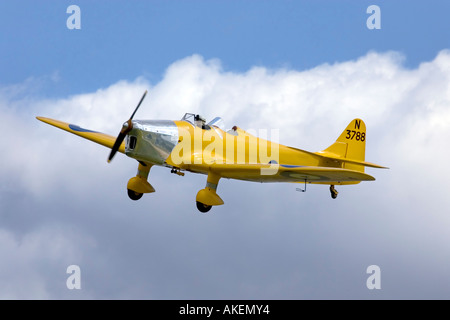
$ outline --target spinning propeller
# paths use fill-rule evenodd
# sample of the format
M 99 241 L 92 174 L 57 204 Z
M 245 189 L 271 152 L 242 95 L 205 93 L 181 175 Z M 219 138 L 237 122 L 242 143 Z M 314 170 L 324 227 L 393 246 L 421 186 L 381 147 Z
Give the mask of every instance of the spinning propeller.
M 132 120 L 134 116 L 141 104 L 145 97 L 147 93 L 147 89 L 143 95 L 137 106 L 129 119 L 124 123 L 120 132 L 116 139 L 109 156 L 108 159 L 108 164 L 112 160 L 126 136 L 133 128 Z

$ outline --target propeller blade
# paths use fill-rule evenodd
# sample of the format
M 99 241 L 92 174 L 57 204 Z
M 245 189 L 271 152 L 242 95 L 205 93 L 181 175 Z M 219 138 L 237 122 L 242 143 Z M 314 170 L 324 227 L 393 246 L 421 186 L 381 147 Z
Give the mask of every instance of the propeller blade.
M 129 120 L 132 120 L 134 116 L 141 104 L 145 97 L 147 93 L 147 90 L 146 90 L 143 95 L 137 106 L 131 116 Z
M 108 164 L 112 160 L 119 148 L 126 136 L 126 133 L 124 133 L 121 131 L 118 136 L 114 144 L 107 161 L 108 161 Z
M 135 114 L 140 106 L 146 95 L 148 91 L 146 90 L 143 95 L 133 113 L 128 121 L 124 123 L 120 132 L 116 139 L 109 156 L 107 162 L 108 160 L 108 164 L 112 160 L 126 136 L 133 128 L 132 120 Z

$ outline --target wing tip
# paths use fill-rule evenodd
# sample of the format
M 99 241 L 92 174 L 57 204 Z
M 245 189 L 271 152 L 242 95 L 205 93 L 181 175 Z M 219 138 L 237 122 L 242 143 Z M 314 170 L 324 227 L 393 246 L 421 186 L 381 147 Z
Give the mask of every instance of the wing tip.
M 55 120 L 45 117 L 40 116 L 36 116 L 36 119 L 42 122 L 49 124 L 51 124 L 52 121 L 56 121 Z

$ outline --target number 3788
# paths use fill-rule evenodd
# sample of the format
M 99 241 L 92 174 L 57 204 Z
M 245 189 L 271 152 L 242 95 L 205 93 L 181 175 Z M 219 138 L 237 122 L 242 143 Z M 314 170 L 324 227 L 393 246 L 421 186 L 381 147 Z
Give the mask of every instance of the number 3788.
M 354 139 L 358 141 L 365 141 L 365 132 L 361 132 L 353 130 L 347 130 L 346 139 L 352 140 Z

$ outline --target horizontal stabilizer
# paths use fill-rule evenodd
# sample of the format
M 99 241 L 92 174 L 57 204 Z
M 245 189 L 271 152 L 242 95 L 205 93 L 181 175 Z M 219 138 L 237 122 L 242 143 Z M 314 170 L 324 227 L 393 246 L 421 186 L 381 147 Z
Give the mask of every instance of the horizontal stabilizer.
M 331 161 L 347 163 L 351 164 L 355 164 L 367 167 L 379 168 L 386 169 L 390 169 L 387 167 L 368 162 L 344 158 L 337 155 L 336 154 L 323 151 L 316 152 L 312 152 L 296 148 L 290 147 L 288 148 L 292 149 L 306 153 L 312 155 L 321 157 L 322 159 Z
M 361 165 L 367 167 L 380 168 L 384 169 L 388 169 L 388 167 L 386 167 L 376 164 L 368 162 L 355 160 L 344 158 L 334 155 L 326 153 L 322 151 L 321 152 L 313 153 L 315 154 L 328 159 L 330 160 L 339 161 L 352 164 Z

